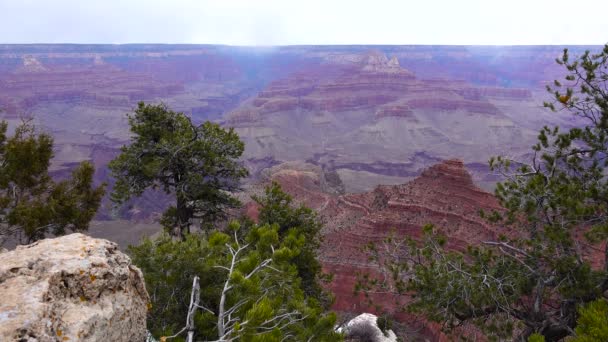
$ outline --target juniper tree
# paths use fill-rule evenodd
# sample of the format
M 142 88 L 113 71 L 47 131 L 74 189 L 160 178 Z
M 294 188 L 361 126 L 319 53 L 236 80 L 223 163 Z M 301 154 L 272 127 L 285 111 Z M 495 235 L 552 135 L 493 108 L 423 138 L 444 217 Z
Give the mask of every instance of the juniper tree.
M 94 170 L 93 164 L 85 161 L 79 164 L 71 173 L 71 178 L 58 182 L 53 180 L 48 172 L 53 155 L 53 139 L 49 134 L 37 131 L 31 121 L 25 121 L 16 128 L 12 136 L 7 135 L 8 123 L 3 120 L 0 124 L 0 247 L 6 239 L 11 238 L 20 243 L 29 243 L 44 238 L 47 234 L 62 235 L 69 231 L 86 231 L 99 206 L 104 193 L 104 185 L 96 187 L 92 186 Z
M 302 281 L 302 285 L 306 295 L 319 299 L 328 307 L 331 303 L 330 294 L 323 290 L 320 283 L 329 279 L 328 274 L 323 274 L 321 265 L 317 258 L 317 254 L 322 240 L 321 232 L 322 224 L 315 212 L 304 205 L 295 205 L 291 196 L 283 191 L 278 183 L 273 182 L 265 188 L 264 196 L 254 196 L 254 201 L 260 206 L 259 213 L 259 224 L 278 224 L 278 233 L 282 237 L 292 230 L 296 230 L 306 238 L 299 254 L 294 258 L 293 262 L 297 266 L 298 274 Z
M 175 197 L 175 205 L 166 210 L 161 221 L 164 227 L 171 231 L 173 236 L 181 237 L 188 232 L 194 218 L 199 218 L 206 224 L 210 225 L 225 214 L 225 209 L 237 206 L 240 202 L 230 193 L 239 189 L 241 179 L 249 174 L 238 160 L 244 151 L 244 145 L 232 128 L 224 129 L 217 124 L 208 121 L 197 126 L 185 114 L 172 111 L 165 104 L 147 105 L 140 101 L 137 108 L 128 118 L 132 137 L 129 145 L 122 147 L 120 155 L 110 162 L 109 166 L 113 176 L 117 179 L 111 198 L 117 203 L 122 203 L 133 196 L 140 196 L 146 189 L 160 189 Z
M 190 333 L 191 339 L 212 341 L 339 341 L 341 336 L 333 331 L 335 316 L 324 312 L 323 307 L 313 298 L 307 297 L 302 290 L 297 268 L 292 261 L 300 252 L 305 243 L 305 235 L 292 228 L 281 239 L 278 225 L 265 224 L 248 227 L 246 232 L 237 222 L 232 222 L 225 231 L 213 231 L 206 238 L 204 234 L 189 234 L 184 241 L 175 241 L 166 236 L 155 241 L 146 240 L 139 246 L 129 248 L 135 263 L 142 268 L 152 303 L 148 324 L 149 329 L 156 335 L 162 335 L 181 340 Z
M 575 117 L 578 127 L 563 131 L 556 127 L 545 127 L 540 131 L 531 162 L 516 161 L 501 157 L 490 159 L 490 167 L 507 177 L 496 188 L 496 196 L 505 208 L 504 212 L 481 213 L 496 224 L 504 226 L 505 235 L 496 241 L 486 241 L 480 246 L 471 246 L 466 253 L 445 250 L 446 238 L 428 226 L 421 242 L 405 241 L 392 237 L 385 242 L 388 253 L 381 254 L 379 246 L 371 246 L 372 257 L 385 266 L 388 281 L 383 282 L 373 278 L 362 278 L 359 288 L 365 290 L 383 287 L 398 293 L 410 292 L 414 298 L 408 309 L 422 314 L 451 328 L 467 323 L 475 323 L 491 337 L 523 340 L 535 333 L 542 335 L 546 341 L 555 341 L 575 333 L 578 307 L 605 295 L 608 288 L 608 247 L 605 243 L 608 236 L 608 181 L 606 177 L 608 162 L 608 44 L 597 54 L 587 53 L 572 61 L 567 49 L 557 61 L 567 72 L 564 81 L 555 81 L 548 89 L 554 99 L 544 105 L 550 109 L 570 111 Z M 589 256 L 590 244 L 604 242 L 602 268 L 592 268 Z

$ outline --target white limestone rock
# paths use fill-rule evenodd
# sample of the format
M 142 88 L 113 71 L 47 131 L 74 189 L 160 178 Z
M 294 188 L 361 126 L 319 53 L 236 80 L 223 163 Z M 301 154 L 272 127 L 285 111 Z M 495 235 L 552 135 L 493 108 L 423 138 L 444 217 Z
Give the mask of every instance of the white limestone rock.
M 144 341 L 146 336 L 146 314 L 149 301 L 141 271 L 132 264 L 130 258 L 119 250 L 116 244 L 107 240 L 92 238 L 82 234 L 72 234 L 57 238 L 42 240 L 27 246 L 19 246 L 15 250 L 0 254 L 0 341 Z

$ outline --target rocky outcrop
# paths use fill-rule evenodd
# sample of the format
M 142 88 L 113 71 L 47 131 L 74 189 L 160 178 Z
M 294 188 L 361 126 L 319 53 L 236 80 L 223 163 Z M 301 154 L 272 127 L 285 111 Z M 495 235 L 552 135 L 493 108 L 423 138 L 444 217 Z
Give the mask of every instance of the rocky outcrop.
M 146 334 L 146 316 L 149 300 L 141 271 L 131 264 L 129 257 L 119 251 L 116 244 L 107 240 L 95 239 L 82 234 L 73 234 L 57 238 L 42 240 L 30 245 L 20 246 L 12 251 L 0 254 L 0 341 L 144 341 Z
M 365 245 L 371 242 L 380 242 L 392 232 L 400 236 L 408 236 L 417 240 L 422 234 L 422 227 L 427 224 L 433 224 L 449 236 L 449 247 L 455 249 L 464 249 L 469 244 L 498 237 L 498 228 L 490 225 L 478 215 L 479 208 L 487 211 L 501 210 L 496 198 L 476 187 L 461 160 L 450 160 L 431 167 L 423 172 L 421 176 L 410 182 L 395 186 L 380 186 L 371 192 L 359 194 L 348 194 L 332 199 L 320 214 L 326 219 L 325 239 L 320 254 L 326 268 L 335 274 L 334 281 L 330 287 L 336 294 L 335 308 L 341 310 L 365 310 L 364 301 L 353 295 L 357 272 L 367 272 L 376 268 L 368 260 L 363 250 Z M 380 296 L 376 299 L 390 310 L 395 309 L 398 301 L 388 296 Z
M 357 194 L 331 195 L 323 191 L 318 183 L 319 173 L 312 168 L 307 171 L 285 164 L 273 168 L 272 179 L 280 183 L 286 191 L 299 201 L 317 210 L 324 223 L 323 242 L 319 253 L 324 269 L 333 275 L 333 280 L 328 287 L 335 294 L 334 310 L 351 313 L 376 312 L 376 306 L 405 324 L 416 322 L 423 335 L 437 339 L 441 337 L 438 328 L 399 310 L 412 299 L 408 296 L 388 293 L 370 293 L 369 297 L 353 294 L 358 274 L 378 274 L 378 265 L 370 261 L 363 248 L 371 242 L 380 243 L 391 234 L 416 240 L 422 236 L 422 226 L 432 223 L 449 237 L 447 247 L 454 250 L 464 250 L 468 245 L 495 238 L 500 234 L 509 234 L 490 224 L 479 216 L 479 208 L 488 212 L 502 210 L 496 198 L 476 186 L 461 160 L 448 160 L 425 169 L 419 177 L 405 184 L 390 186 L 378 186 L 374 191 Z M 253 210 L 248 214 L 256 214 Z

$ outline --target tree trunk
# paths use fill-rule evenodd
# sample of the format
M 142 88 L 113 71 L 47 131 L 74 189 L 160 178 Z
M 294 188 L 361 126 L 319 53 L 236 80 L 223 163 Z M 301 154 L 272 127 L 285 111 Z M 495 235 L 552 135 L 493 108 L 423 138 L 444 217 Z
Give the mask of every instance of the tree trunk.
M 195 276 L 193 280 L 193 284 L 192 288 L 191 297 L 188 313 L 186 326 L 187 334 L 187 342 L 194 342 L 194 331 L 195 327 L 194 322 L 194 316 L 197 309 L 199 305 L 200 299 L 200 284 L 199 277 Z
M 177 239 L 183 240 L 185 236 L 185 233 L 189 233 L 190 224 L 191 216 L 191 210 L 187 207 L 186 200 L 179 195 L 177 199 L 176 214 L 176 226 L 173 233 L 174 237 L 179 238 Z
M 608 239 L 606 239 L 604 243 L 605 243 L 604 250 L 604 269 L 607 273 L 608 271 Z
M 604 269 L 607 273 L 608 274 L 608 239 L 603 243 L 605 243 L 604 248 Z M 606 298 L 608 298 L 608 275 L 607 275 L 606 275 L 601 285 L 601 291 L 603 292 L 602 295 Z

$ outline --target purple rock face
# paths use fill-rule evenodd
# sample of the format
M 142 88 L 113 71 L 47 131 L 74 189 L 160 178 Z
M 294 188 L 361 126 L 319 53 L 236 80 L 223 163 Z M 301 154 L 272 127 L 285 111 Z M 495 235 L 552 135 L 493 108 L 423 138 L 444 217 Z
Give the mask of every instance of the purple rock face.
M 269 49 L 202 45 L 0 45 L 0 114 L 14 126 L 22 116 L 33 116 L 41 127 L 55 135 L 56 147 L 53 169 L 59 178 L 79 161 L 92 160 L 97 167 L 96 182 L 110 181 L 106 165 L 130 139 L 125 115 L 140 101 L 166 103 L 175 110 L 185 112 L 198 122 L 214 120 L 235 128 L 246 143 L 245 162 L 254 168 L 252 174 L 257 176 L 264 167 L 287 161 L 307 161 L 338 173 L 347 191 L 368 191 L 379 184 L 403 182 L 439 160 L 461 157 L 467 165 L 484 165 L 491 155 L 506 154 L 523 158 L 535 139 L 537 130 L 545 124 L 574 125 L 569 116 L 545 112 L 539 105 L 548 98 L 543 86 L 563 74 L 553 59 L 561 53 L 561 47 L 373 46 L 298 46 Z M 162 195 L 150 194 L 143 200 L 137 200 L 120 212 L 120 217 L 138 219 L 156 218 L 168 202 Z M 475 181 L 490 184 L 494 181 L 481 166 L 473 175 Z M 98 218 L 110 219 L 110 203 L 106 200 Z M 573 47 L 573 53 L 581 52 L 585 47 Z

